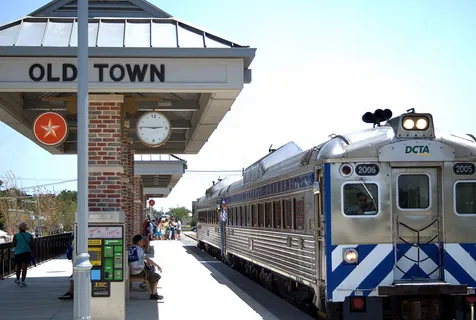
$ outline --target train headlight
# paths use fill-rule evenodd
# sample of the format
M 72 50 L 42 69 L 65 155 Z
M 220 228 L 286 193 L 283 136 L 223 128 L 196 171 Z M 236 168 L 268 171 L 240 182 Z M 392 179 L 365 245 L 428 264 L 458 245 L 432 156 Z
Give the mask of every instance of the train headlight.
M 427 117 L 421 116 L 407 116 L 409 117 L 404 117 L 403 120 L 402 124 L 404 129 L 407 130 L 414 130 L 423 131 L 428 129 L 429 124 L 429 120 Z
M 406 118 L 405 120 L 404 118 L 403 125 L 404 129 L 409 130 L 410 130 L 414 129 L 415 125 L 415 124 L 414 120 L 410 118 Z
M 416 128 L 420 130 L 425 130 L 427 128 L 428 124 L 428 123 L 427 119 L 423 118 L 421 118 L 417 120 L 416 124 Z
M 345 262 L 350 264 L 354 264 L 358 262 L 358 251 L 352 248 L 346 248 L 344 249 L 343 250 L 343 258 Z

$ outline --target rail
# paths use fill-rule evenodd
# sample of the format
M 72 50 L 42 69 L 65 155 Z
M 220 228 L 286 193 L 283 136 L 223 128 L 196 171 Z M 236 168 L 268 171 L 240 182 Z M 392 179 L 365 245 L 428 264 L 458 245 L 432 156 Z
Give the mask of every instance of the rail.
M 71 232 L 65 233 L 48 236 L 34 238 L 32 248 L 34 258 L 35 256 L 36 263 L 40 263 L 57 257 L 65 254 L 68 246 L 72 238 L 72 234 Z M 0 271 L 0 278 L 4 278 L 14 273 L 15 272 L 14 257 L 12 250 L 12 242 L 0 243 L 0 258 L 1 262 Z
M 167 155 L 161 154 L 135 154 L 134 156 L 134 160 L 137 161 L 186 161 L 172 154 Z
M 411 261 L 417 264 L 418 268 L 417 269 L 417 278 L 420 278 L 420 263 L 421 263 L 431 258 L 428 256 L 422 260 L 420 258 L 420 252 L 422 243 L 420 240 L 420 233 L 431 227 L 437 222 L 438 230 L 440 230 L 440 224 L 438 218 L 434 220 L 429 224 L 421 229 L 417 230 L 409 226 L 402 222 L 398 221 L 397 217 L 397 221 L 399 225 L 403 226 L 417 234 L 417 243 L 410 243 L 404 239 L 399 235 L 398 236 L 399 239 L 406 244 L 417 248 L 417 260 L 412 259 L 405 254 L 402 254 L 402 256 Z M 439 250 L 439 262 L 436 267 L 433 271 L 426 275 L 429 278 L 435 272 L 440 269 L 441 265 L 441 247 Z M 429 240 L 423 243 L 423 245 L 428 245 L 438 237 L 438 245 L 440 244 L 439 237 L 439 232 Z M 398 269 L 406 276 L 408 272 L 403 271 L 397 264 L 396 267 Z M 416 277 L 410 276 L 413 279 Z

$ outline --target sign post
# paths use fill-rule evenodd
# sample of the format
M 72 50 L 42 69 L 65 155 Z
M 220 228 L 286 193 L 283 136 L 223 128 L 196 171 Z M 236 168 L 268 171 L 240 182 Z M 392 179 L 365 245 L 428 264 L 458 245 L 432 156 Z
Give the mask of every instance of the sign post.
M 88 52 L 88 0 L 78 0 L 78 159 L 78 203 L 77 226 L 78 230 L 77 237 L 77 255 L 74 266 L 74 319 L 78 320 L 91 319 L 91 276 L 90 274 L 92 266 L 89 259 L 88 248 L 88 130 Z

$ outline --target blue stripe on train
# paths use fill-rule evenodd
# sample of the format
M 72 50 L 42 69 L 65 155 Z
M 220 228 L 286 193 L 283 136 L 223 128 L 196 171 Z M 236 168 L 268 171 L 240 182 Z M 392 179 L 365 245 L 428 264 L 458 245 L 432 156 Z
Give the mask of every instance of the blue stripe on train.
M 358 265 L 352 264 L 348 264 L 341 262 L 339 266 L 333 271 L 331 267 L 328 272 L 329 276 L 328 277 L 328 290 L 334 291 L 349 275 Z M 358 253 L 359 257 L 359 262 L 360 264 L 377 245 L 359 245 L 355 248 Z M 337 246 L 332 246 L 333 251 Z M 332 258 L 332 253 L 329 257 Z
M 459 284 L 465 284 L 469 287 L 476 287 L 476 244 L 446 244 L 443 258 L 444 268 Z M 451 282 L 451 279 L 444 279 L 448 282 Z
M 357 287 L 357 289 L 375 289 L 387 276 L 391 272 L 393 268 L 394 258 L 394 253 L 392 250 L 372 271 Z M 365 296 L 369 295 L 372 291 L 370 290 L 364 290 L 363 295 Z M 352 296 L 356 295 L 354 291 L 351 295 Z

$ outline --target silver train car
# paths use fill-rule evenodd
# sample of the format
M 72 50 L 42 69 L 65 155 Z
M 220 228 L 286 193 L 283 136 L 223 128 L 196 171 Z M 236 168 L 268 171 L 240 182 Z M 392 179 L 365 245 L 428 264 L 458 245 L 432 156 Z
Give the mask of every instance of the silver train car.
M 366 113 L 362 119 L 374 127 L 346 135 L 336 135 L 320 145 L 304 151 L 291 142 L 270 153 L 244 170 L 242 179 L 234 182 L 226 179 L 214 184 L 198 202 L 197 245 L 309 313 L 326 319 L 473 319 L 476 281 L 476 138 L 471 135 L 457 135 L 435 130 L 432 114 L 411 111 L 392 118 L 391 111 L 378 109 L 375 113 Z

